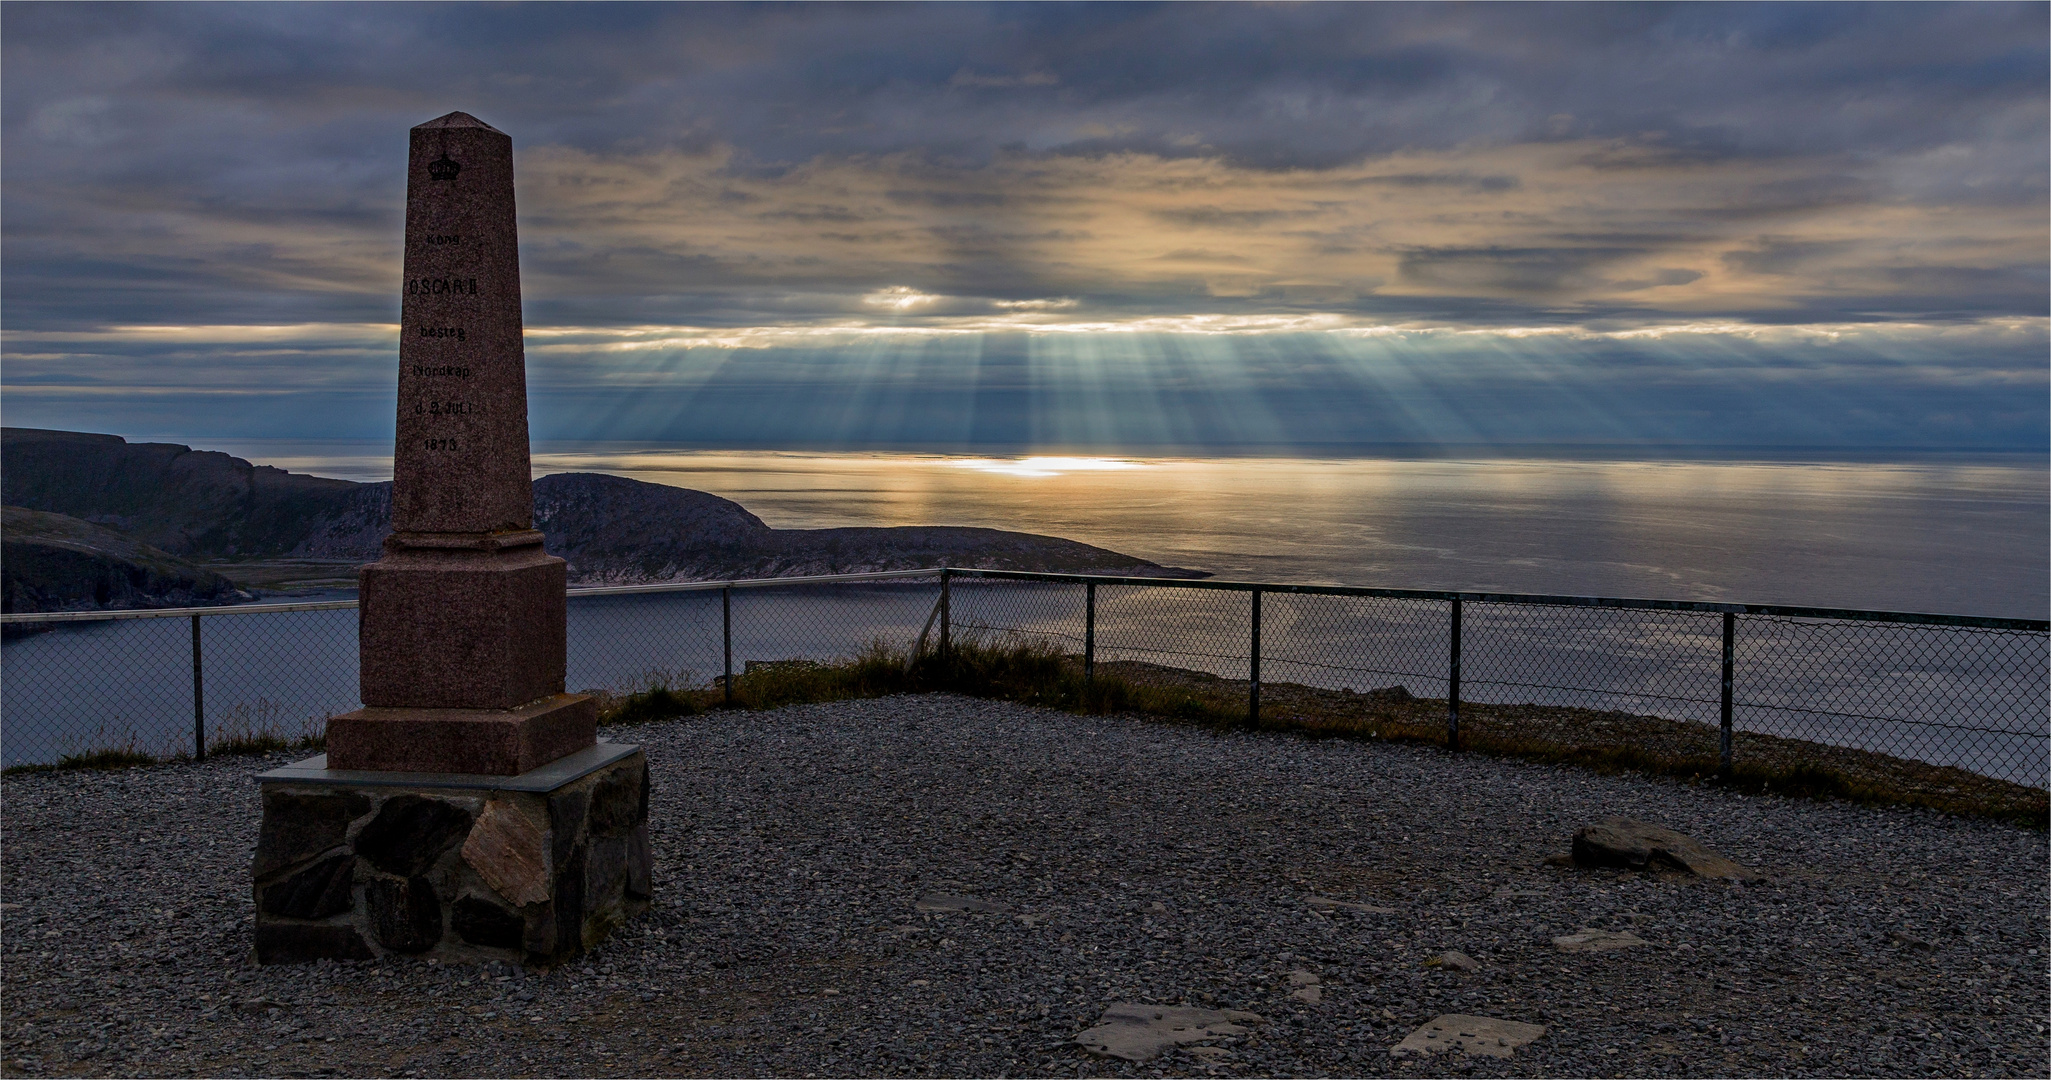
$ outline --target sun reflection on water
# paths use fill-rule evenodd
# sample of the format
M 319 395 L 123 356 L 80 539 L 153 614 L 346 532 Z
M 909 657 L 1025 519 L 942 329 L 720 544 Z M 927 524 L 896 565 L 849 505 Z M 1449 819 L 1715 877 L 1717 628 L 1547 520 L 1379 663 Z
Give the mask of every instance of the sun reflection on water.
M 1023 477 L 1053 477 L 1072 472 L 1116 471 L 1143 467 L 1143 463 L 1126 459 L 1082 457 L 1034 456 L 1016 459 L 993 459 L 983 458 L 955 459 L 948 462 L 951 466 L 983 472 Z

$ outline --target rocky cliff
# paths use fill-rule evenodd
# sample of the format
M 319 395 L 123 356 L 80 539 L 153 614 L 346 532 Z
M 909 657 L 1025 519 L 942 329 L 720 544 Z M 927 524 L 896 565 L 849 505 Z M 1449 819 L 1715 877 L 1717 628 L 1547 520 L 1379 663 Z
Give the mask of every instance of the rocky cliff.
M 904 569 L 945 564 L 964 567 L 1171 577 L 1206 576 L 1060 538 L 990 529 L 940 526 L 782 530 L 771 528 L 738 504 L 707 493 L 598 474 L 566 473 L 535 480 L 535 520 L 549 551 L 569 561 L 572 582 L 585 585 L 768 577 Z M 183 558 L 375 560 L 390 519 L 390 483 L 366 484 L 302 475 L 176 444 L 130 444 L 115 436 L 12 428 L 0 429 L 0 501 L 96 523 Z
M 65 515 L 0 506 L 0 613 L 106 609 L 128 609 L 216 605 L 251 599 L 223 576 L 195 566 L 119 532 Z

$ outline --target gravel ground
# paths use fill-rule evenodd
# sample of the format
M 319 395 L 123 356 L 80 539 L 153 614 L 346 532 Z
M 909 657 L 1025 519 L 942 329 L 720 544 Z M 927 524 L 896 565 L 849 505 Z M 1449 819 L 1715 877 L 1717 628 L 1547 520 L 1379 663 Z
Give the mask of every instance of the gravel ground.
M 1082 717 L 947 695 L 717 714 L 614 733 L 648 748 L 655 787 L 656 907 L 584 960 L 546 973 L 396 961 L 258 969 L 251 962 L 248 871 L 259 816 L 253 772 L 284 760 L 231 759 L 115 772 L 22 775 L 5 778 L 0 1069 L 7 1074 L 696 1075 L 2045 1075 L 2047 1071 L 2047 842 L 2044 833 L 1920 812 L 1736 795 L 1677 783 L 1378 743 L 1269 734 L 1219 735 L 1137 719 Z M 1614 814 L 1677 828 L 1769 876 L 1746 887 L 1550 865 L 1577 825 Z M 1087 1056 L 1071 1039 L 1115 1001 L 1215 1005 L 1265 1016 L 1250 1032 L 1136 1064 Z M 1391 1058 L 1390 1046 L 1440 1012 L 1542 1023 L 1549 1032 L 1510 1058 Z M 1620 952 L 1561 953 L 1550 939 L 1584 928 L 1628 930 L 1650 943 Z M 922 914 L 914 901 L 935 893 L 1010 904 L 1012 913 Z M 1474 973 L 1424 965 L 1446 949 L 1480 961 Z M 1311 905 L 1312 895 L 1389 910 Z

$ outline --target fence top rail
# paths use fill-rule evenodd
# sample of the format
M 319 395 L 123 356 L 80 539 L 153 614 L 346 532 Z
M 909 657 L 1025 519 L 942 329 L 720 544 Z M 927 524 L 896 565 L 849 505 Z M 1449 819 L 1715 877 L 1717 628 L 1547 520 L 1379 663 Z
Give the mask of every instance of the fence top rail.
M 1760 616 L 1922 624 L 2051 633 L 2051 620 L 2041 620 L 1889 611 L 1628 598 L 1462 591 L 1414 590 L 1335 585 L 1284 584 L 1206 579 L 1202 580 L 1072 574 L 962 568 L 949 569 L 951 575 L 1005 579 L 1200 589 L 1241 592 L 1283 593 L 1510 604 L 1744 614 Z
M 0 625 L 83 622 L 230 615 L 353 609 L 357 607 L 357 600 L 344 600 L 228 605 L 201 607 L 144 609 L 123 609 L 11 614 L 0 615 Z
M 0 625 L 12 625 L 252 614 L 306 611 L 355 609 L 359 603 L 355 599 L 288 603 L 227 605 L 204 607 L 83 611 L 0 615 Z M 677 592 L 710 591 L 781 586 L 865 582 L 920 577 L 938 577 L 940 568 L 793 577 L 657 583 L 638 585 L 573 588 L 568 591 L 568 598 Z
M 571 599 L 587 596 L 633 595 L 671 592 L 714 591 L 730 588 L 741 589 L 780 586 L 880 581 L 920 577 L 934 578 L 942 574 L 943 568 L 930 568 L 792 577 L 656 583 L 651 584 L 574 588 L 569 591 Z
M 633 595 L 880 581 L 946 575 L 1015 580 L 1176 588 L 1466 602 L 1738 614 L 1770 617 L 1809 618 L 2051 633 L 2051 621 L 1925 613 L 1607 597 L 1395 589 L 1357 586 L 1290 584 L 936 567 L 930 568 L 830 575 L 665 583 L 571 589 L 569 597 Z M 179 608 L 0 614 L 0 626 L 354 609 L 356 600 Z

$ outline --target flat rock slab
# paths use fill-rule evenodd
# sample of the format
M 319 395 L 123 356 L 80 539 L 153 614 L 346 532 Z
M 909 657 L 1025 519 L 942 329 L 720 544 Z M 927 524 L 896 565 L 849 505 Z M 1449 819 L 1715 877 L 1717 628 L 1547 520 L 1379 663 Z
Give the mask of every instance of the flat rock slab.
M 922 912 L 939 913 L 1011 913 L 1014 909 L 1011 905 L 995 901 L 987 901 L 969 897 L 935 894 L 919 897 L 915 902 L 915 910 Z
M 1731 880 L 1755 880 L 1760 874 L 1721 855 L 1688 836 L 1662 827 L 1624 818 L 1611 818 L 1577 829 L 1572 841 L 1572 862 L 1585 867 L 1617 867 L 1633 869 L 1666 868 L 1684 871 L 1698 877 Z
M 1649 943 L 1629 932 L 1617 932 L 1584 928 L 1576 933 L 1552 938 L 1552 942 L 1561 952 L 1597 952 L 1621 949 L 1644 945 Z
M 1481 965 L 1474 959 L 1459 951 L 1447 951 L 1427 962 L 1425 966 L 1468 972 L 1478 971 Z
M 1433 1054 L 1457 1050 L 1472 1055 L 1509 1058 L 1516 1047 L 1526 1045 L 1545 1035 L 1547 1030 L 1544 1026 L 1485 1017 L 1446 1013 L 1416 1029 L 1390 1051 L 1392 1055 L 1400 1057 L 1415 1054 Z
M 1306 897 L 1306 904 L 1314 909 L 1323 911 L 1344 910 L 1368 914 L 1396 914 L 1396 908 L 1343 901 L 1317 896 Z
M 1265 1022 L 1256 1014 L 1232 1010 L 1217 1010 L 1183 1006 L 1161 1006 L 1131 1003 L 1114 1003 L 1106 1009 L 1096 1025 L 1075 1036 L 1075 1042 L 1091 1053 L 1136 1062 L 1149 1061 L 1171 1046 L 1246 1033 L 1245 1025 Z

